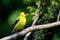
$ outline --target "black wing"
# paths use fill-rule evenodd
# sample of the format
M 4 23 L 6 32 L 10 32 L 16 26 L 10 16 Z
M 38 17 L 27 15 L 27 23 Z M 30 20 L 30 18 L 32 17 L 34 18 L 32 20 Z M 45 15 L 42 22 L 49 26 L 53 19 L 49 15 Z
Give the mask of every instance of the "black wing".
M 13 27 L 18 23 L 19 19 L 17 20 L 16 20 L 13 26 Z
M 15 27 L 14 26 L 18 23 L 19 19 L 18 20 L 17 19 L 13 25 L 13 28 Z M 12 31 L 13 34 L 15 31 L 14 29 L 13 29 Z

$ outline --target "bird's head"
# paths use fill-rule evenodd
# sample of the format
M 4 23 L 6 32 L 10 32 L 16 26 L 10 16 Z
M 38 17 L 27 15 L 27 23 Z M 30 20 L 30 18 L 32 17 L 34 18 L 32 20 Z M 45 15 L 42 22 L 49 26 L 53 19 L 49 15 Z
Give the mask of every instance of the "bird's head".
M 21 11 L 20 16 L 26 17 L 28 14 L 24 12 L 22 12 Z

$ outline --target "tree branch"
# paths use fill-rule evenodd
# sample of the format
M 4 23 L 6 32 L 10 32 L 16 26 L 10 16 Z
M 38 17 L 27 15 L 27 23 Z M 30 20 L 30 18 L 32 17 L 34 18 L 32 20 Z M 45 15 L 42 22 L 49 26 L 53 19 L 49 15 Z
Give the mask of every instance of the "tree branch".
M 60 25 L 60 21 L 52 23 L 41 25 L 36 25 L 32 27 L 29 27 L 24 30 L 22 30 L 22 31 L 9 36 L 2 38 L 0 40 L 8 40 L 13 39 L 19 36 L 22 36 L 31 31 L 41 29 L 49 28 L 54 27 Z

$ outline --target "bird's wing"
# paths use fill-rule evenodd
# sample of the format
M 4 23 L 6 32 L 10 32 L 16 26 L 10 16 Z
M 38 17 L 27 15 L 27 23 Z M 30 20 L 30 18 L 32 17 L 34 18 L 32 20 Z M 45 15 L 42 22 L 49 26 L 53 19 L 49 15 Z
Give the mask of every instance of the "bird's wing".
M 14 29 L 14 26 L 18 23 L 19 19 L 17 19 L 13 25 L 13 27 Z M 13 28 L 12 32 L 12 33 L 16 32 L 14 30 Z
M 13 26 L 13 27 L 18 23 L 19 19 L 17 20 L 16 20 Z

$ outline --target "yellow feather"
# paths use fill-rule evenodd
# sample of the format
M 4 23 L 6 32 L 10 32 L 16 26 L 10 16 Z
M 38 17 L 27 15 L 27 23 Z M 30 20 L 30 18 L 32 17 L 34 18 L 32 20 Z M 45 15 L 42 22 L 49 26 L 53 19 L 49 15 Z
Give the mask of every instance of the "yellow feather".
M 26 14 L 25 16 L 24 12 L 21 12 L 19 17 L 18 18 L 19 20 L 15 26 L 13 30 L 16 31 L 23 29 L 26 23 Z

